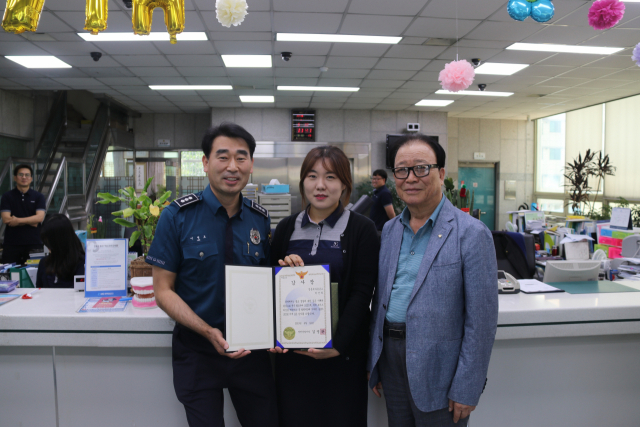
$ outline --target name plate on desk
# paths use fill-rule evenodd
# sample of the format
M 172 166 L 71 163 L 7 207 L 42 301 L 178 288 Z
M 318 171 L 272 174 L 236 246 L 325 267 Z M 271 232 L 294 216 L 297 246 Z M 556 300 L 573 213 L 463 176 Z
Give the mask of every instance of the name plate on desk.
M 228 351 L 265 349 L 277 346 L 287 349 L 332 348 L 331 282 L 328 265 L 312 265 L 301 267 L 266 267 L 232 266 L 226 265 L 225 270 L 225 294 L 226 314 L 225 337 L 229 345 Z
M 85 260 L 85 298 L 127 296 L 127 265 L 128 239 L 91 239 L 87 241 Z

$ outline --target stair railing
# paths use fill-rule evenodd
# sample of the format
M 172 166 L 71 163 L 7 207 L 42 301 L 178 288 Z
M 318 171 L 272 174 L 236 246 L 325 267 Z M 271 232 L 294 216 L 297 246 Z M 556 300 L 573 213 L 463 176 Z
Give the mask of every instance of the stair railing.
M 34 154 L 36 165 L 34 181 L 34 188 L 41 193 L 46 183 L 46 179 L 54 159 L 58 145 L 63 135 L 67 125 L 67 91 L 59 91 L 56 95 L 48 120 Z

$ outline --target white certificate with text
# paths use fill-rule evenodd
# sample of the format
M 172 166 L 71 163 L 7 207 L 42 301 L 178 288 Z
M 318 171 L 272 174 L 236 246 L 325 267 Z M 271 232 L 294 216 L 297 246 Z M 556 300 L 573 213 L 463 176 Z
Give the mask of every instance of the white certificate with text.
M 226 265 L 225 270 L 225 338 L 229 345 L 228 351 L 265 349 L 277 346 L 288 349 L 331 348 L 331 299 L 329 265 L 321 265 L 298 267 L 259 267 Z

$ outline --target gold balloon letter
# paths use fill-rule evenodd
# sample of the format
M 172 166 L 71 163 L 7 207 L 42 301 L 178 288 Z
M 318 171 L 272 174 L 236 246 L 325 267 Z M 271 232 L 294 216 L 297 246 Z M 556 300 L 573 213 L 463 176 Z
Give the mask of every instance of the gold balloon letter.
M 107 28 L 108 6 L 108 0 L 86 0 L 86 20 L 84 29 L 91 32 L 92 35 L 97 35 L 99 31 L 103 31 Z
M 164 12 L 165 23 L 172 44 L 176 44 L 176 34 L 181 33 L 184 29 L 185 23 L 184 0 L 134 0 L 132 19 L 134 33 L 140 35 L 147 35 L 150 33 L 154 8 L 162 8 Z
M 44 5 L 44 0 L 8 0 L 2 23 L 4 30 L 8 32 L 12 32 L 18 34 L 22 33 L 26 31 L 36 32 L 41 12 Z

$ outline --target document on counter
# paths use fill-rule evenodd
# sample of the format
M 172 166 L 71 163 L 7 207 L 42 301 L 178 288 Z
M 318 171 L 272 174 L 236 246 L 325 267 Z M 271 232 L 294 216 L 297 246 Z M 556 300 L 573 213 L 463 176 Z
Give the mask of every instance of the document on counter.
M 85 295 L 87 298 L 127 296 L 127 267 L 128 239 L 91 239 L 87 241 L 85 261 Z
M 9 302 L 19 298 L 22 295 L 18 294 L 0 294 L 0 306 L 1 306 Z
M 564 290 L 551 286 L 537 280 L 533 279 L 522 279 L 518 281 L 520 285 L 520 290 L 525 293 L 529 294 L 534 293 L 545 293 L 560 292 L 564 292 Z
M 102 298 L 93 298 L 87 299 L 83 305 L 76 311 L 79 313 L 97 313 L 120 312 L 125 310 L 130 299 L 121 299 L 121 297 L 104 297 Z
M 328 265 L 309 265 L 302 267 L 266 267 L 234 266 L 226 265 L 225 270 L 225 298 L 226 310 L 225 337 L 230 346 L 227 351 L 267 349 L 277 346 L 286 349 L 332 348 L 332 314 L 330 273 Z

